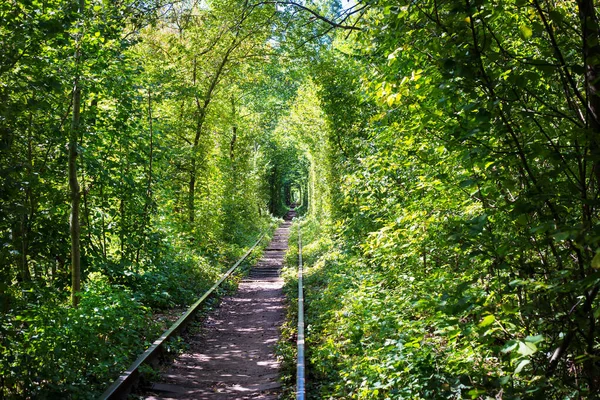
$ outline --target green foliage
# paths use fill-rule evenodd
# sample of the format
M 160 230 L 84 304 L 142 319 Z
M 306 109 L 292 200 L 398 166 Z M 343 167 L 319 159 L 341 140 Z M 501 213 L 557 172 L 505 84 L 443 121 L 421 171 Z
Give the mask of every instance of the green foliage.
M 126 273 L 124 281 L 135 293 L 136 298 L 142 303 L 154 309 L 166 309 L 185 306 L 191 304 L 197 297 L 208 289 L 211 282 L 216 281 L 219 272 L 210 266 L 203 258 L 194 263 L 192 259 L 187 262 L 174 262 L 167 266 L 152 266 L 140 273 L 132 272 Z
M 313 13 L 294 6 L 233 0 L 175 4 L 104 2 L 93 0 L 80 10 L 74 2 L 11 1 L 0 4 L 0 285 L 3 396 L 8 397 L 85 397 L 84 384 L 96 389 L 126 363 L 149 334 L 144 306 L 159 309 L 186 305 L 271 222 L 269 214 L 283 216 L 294 201 L 305 220 L 309 368 L 314 398 L 591 398 L 600 391 L 598 316 L 600 281 L 598 199 L 600 176 L 600 99 L 597 5 L 588 0 L 576 2 L 466 0 L 462 2 L 376 0 L 343 6 L 337 2 L 311 4 Z M 78 178 L 81 184 L 81 262 L 86 289 L 79 310 L 65 307 L 70 276 L 69 215 L 65 139 L 69 134 L 74 82 L 82 88 L 81 136 L 78 140 Z M 100 346 L 113 327 L 122 327 L 109 346 Z M 123 327 L 123 315 L 138 315 L 129 327 Z M 281 352 L 289 358 L 294 352 L 284 344 Z M 297 253 L 289 252 L 288 263 L 292 266 Z
M 135 300 L 132 292 L 128 289 L 110 284 L 107 278 L 97 274 L 89 278 L 81 295 L 80 308 L 74 309 L 57 300 L 48 301 L 48 294 L 43 295 L 44 302 L 16 316 L 6 315 L 2 325 L 2 345 L 3 353 L 1 371 L 2 388 L 4 398 L 20 398 L 26 396 L 41 398 L 96 398 L 104 389 L 107 384 L 122 372 L 122 366 L 132 362 L 135 357 L 144 350 L 159 332 L 151 320 L 150 309 Z
M 87 0 L 79 11 L 77 2 L 37 1 L 13 1 L 0 4 L 0 154 L 0 311 L 3 316 L 1 364 L 2 397 L 68 398 L 93 397 L 145 347 L 158 333 L 147 318 L 148 313 L 189 305 L 218 278 L 224 267 L 240 256 L 272 222 L 267 210 L 271 194 L 268 184 L 270 131 L 277 116 L 264 114 L 264 103 L 279 103 L 280 98 L 257 90 L 255 84 L 269 82 L 261 66 L 271 26 L 274 5 L 253 8 L 236 1 L 216 1 L 201 7 L 191 3 L 163 6 L 162 2 L 110 2 Z M 75 80 L 81 88 L 81 133 L 77 145 L 77 173 L 80 184 L 81 265 L 82 279 L 87 288 L 77 311 L 65 306 L 70 281 L 69 204 L 66 143 L 72 111 L 72 91 Z
M 313 73 L 327 129 L 299 142 L 309 142 L 319 137 L 327 142 L 326 156 L 312 159 L 319 178 L 335 188 L 322 199 L 332 212 L 311 215 L 327 228 L 321 234 L 332 239 L 332 248 L 313 264 L 309 246 L 307 263 L 320 282 L 307 290 L 307 319 L 311 325 L 307 352 L 314 372 L 312 394 L 316 398 L 592 398 L 599 390 L 597 311 L 599 283 L 595 260 L 598 246 L 597 158 L 598 126 L 591 114 L 598 105 L 595 93 L 597 82 L 584 72 L 598 69 L 594 51 L 576 38 L 584 36 L 596 43 L 599 34 L 586 28 L 597 19 L 597 9 L 584 1 L 573 7 L 559 2 L 395 2 L 385 0 L 366 3 L 359 34 L 341 33 L 321 49 Z

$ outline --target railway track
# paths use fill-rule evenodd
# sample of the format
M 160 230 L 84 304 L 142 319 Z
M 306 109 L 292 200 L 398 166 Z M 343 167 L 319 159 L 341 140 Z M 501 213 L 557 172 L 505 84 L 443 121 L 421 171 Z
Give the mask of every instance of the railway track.
M 221 306 L 206 318 L 199 334 L 188 337 L 189 351 L 182 355 L 150 385 L 145 384 L 144 393 L 137 393 L 140 397 L 152 400 L 167 399 L 276 399 L 280 388 L 278 369 L 279 365 L 274 353 L 274 346 L 279 337 L 279 329 L 285 317 L 285 298 L 282 291 L 283 282 L 280 276 L 292 219 L 296 215 L 293 210 L 286 216 L 286 220 L 276 231 L 273 239 L 264 251 L 263 257 L 240 284 L 237 294 L 223 299 Z M 125 399 L 130 393 L 138 375 L 140 366 L 158 358 L 164 343 L 186 325 L 203 302 L 235 269 L 253 250 L 262 241 L 262 235 L 252 248 L 200 299 L 164 334 L 102 395 L 101 399 Z
M 296 381 L 296 400 L 304 400 L 306 392 L 305 385 L 305 334 L 304 330 L 305 326 L 304 317 L 304 299 L 303 276 L 302 242 L 301 230 L 300 225 L 298 228 L 298 316 L 297 339 L 297 358 Z

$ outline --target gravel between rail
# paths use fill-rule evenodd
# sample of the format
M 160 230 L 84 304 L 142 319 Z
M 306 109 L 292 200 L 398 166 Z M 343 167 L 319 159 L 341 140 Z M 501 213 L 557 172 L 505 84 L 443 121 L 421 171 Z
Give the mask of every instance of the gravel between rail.
M 189 338 L 190 350 L 177 358 L 169 370 L 162 374 L 160 383 L 155 383 L 145 399 L 277 399 L 281 385 L 279 381 L 279 364 L 274 353 L 275 345 L 279 338 L 279 329 L 285 318 L 285 297 L 282 290 L 283 282 L 280 273 L 287 248 L 291 222 L 286 221 L 276 231 L 262 258 L 241 283 L 235 295 L 224 298 L 219 308 L 208 316 L 199 334 Z

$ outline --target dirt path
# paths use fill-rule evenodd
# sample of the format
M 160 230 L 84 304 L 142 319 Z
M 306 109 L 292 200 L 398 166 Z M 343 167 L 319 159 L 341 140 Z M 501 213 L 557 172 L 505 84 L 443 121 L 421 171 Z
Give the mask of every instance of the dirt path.
M 206 319 L 201 333 L 190 339 L 190 350 L 176 359 L 172 367 L 162 375 L 162 383 L 153 384 L 152 394 L 148 399 L 276 399 L 280 388 L 279 377 L 279 365 L 274 354 L 274 347 L 279 337 L 279 329 L 285 318 L 285 298 L 282 290 L 283 282 L 279 275 L 286 250 L 291 222 L 286 221 L 276 231 L 273 239 L 266 249 L 263 257 L 247 278 L 240 283 L 238 291 L 234 296 L 224 298 L 219 308 Z

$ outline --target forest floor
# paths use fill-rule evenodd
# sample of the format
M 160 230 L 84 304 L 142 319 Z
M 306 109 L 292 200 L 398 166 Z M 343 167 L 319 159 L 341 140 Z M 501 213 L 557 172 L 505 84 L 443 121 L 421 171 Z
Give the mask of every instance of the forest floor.
M 189 338 L 190 350 L 176 358 L 172 366 L 163 372 L 158 383 L 154 383 L 150 392 L 146 395 L 145 399 L 277 399 L 281 386 L 279 379 L 279 363 L 275 354 L 275 346 L 279 338 L 279 329 L 285 318 L 286 299 L 282 290 L 283 282 L 280 273 L 288 246 L 291 222 L 286 220 L 276 231 L 272 240 L 257 264 L 240 284 L 236 294 L 224 298 L 220 306 L 207 317 L 199 333 Z

